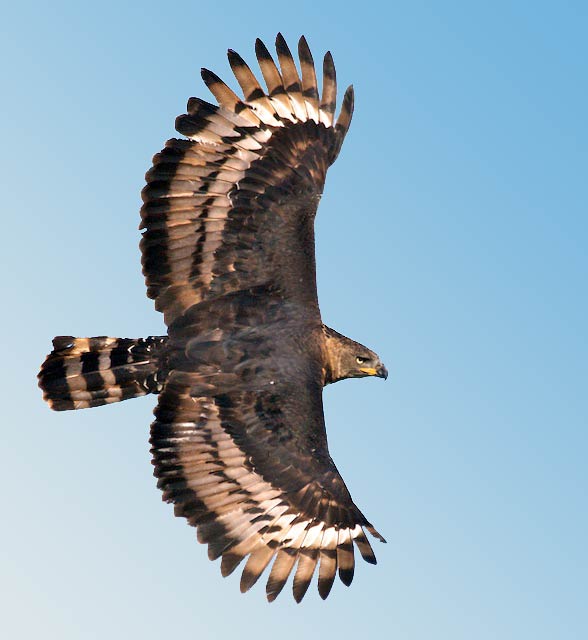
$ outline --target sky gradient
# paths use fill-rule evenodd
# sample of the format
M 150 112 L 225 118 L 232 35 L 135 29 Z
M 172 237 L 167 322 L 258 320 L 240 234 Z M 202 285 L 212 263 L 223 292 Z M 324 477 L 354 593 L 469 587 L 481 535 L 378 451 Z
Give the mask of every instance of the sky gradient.
M 382 636 L 412 640 L 579 639 L 588 637 L 587 467 L 588 429 L 587 250 L 588 78 L 587 9 L 583 2 L 416 2 L 259 4 L 186 2 L 96 3 L 24 3 L 3 10 L 0 52 L 4 65 L 3 172 L 2 322 L 3 348 L 3 525 L 0 531 L 3 596 L 0 602 L 0 632 L 6 638 L 39 639 L 281 638 Z M 53 414 L 43 403 L 34 378 L 55 334 L 137 337 L 164 333 L 163 320 L 145 296 L 138 249 L 139 193 L 152 156 L 174 132 L 173 123 L 191 95 L 208 98 L 198 70 L 204 65 L 230 81 L 225 52 L 231 46 L 252 64 L 255 37 L 270 45 L 281 30 L 292 47 L 304 33 L 317 61 L 328 48 L 333 53 L 341 89 L 353 82 L 357 98 L 354 119 L 340 156 L 329 173 L 316 224 L 319 295 L 324 322 L 379 352 L 390 373 L 388 380 L 349 380 L 324 391 L 330 450 L 357 503 L 389 543 L 373 542 L 379 565 L 359 564 L 350 589 L 337 582 L 327 602 L 320 601 L 314 581 L 302 605 L 295 605 L 288 588 L 273 605 L 266 604 L 262 581 L 246 596 L 239 593 L 237 574 L 225 580 L 183 520 L 175 519 L 154 484 L 147 440 L 155 398 L 149 397 L 88 411 Z

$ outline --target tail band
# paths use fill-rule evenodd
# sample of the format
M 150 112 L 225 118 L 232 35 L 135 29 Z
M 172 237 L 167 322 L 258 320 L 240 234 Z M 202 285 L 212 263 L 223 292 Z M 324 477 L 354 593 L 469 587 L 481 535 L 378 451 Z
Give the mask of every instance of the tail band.
M 164 357 L 166 337 L 155 336 L 144 339 L 113 338 L 109 337 L 75 338 L 71 336 L 59 336 L 53 339 L 53 349 L 44 362 L 38 377 L 43 396 L 51 408 L 58 411 L 94 407 L 148 394 L 160 392 L 166 376 Z

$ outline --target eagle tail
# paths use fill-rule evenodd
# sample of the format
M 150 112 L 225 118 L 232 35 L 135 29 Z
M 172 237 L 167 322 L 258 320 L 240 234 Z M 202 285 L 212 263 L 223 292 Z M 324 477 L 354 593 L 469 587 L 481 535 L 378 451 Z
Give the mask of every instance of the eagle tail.
M 53 350 L 46 358 L 38 375 L 39 385 L 43 392 L 43 398 L 53 410 L 61 411 L 93 407 L 154 393 L 159 393 L 165 381 L 166 374 L 163 354 L 167 337 L 149 337 L 145 339 L 135 339 L 103 337 L 79 338 L 68 336 L 59 336 L 53 339 Z

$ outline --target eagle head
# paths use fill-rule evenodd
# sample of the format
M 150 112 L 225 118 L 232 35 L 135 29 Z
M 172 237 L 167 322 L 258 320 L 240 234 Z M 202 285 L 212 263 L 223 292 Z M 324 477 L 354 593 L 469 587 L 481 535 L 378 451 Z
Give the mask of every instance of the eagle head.
M 388 371 L 377 354 L 360 343 L 352 340 L 325 326 L 326 350 L 325 383 L 328 384 L 342 379 L 374 376 L 386 379 L 388 375 Z

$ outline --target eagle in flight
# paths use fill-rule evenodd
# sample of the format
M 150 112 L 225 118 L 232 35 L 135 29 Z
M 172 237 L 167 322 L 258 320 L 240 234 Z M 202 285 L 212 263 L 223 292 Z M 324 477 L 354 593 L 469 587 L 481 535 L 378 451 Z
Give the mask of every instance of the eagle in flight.
M 175 513 L 197 528 L 198 541 L 207 544 L 210 559 L 221 559 L 222 576 L 228 575 L 247 557 L 240 583 L 242 592 L 250 589 L 273 559 L 266 588 L 267 599 L 275 600 L 294 568 L 293 593 L 297 602 L 304 597 L 318 563 L 319 596 L 327 598 L 336 575 L 348 586 L 354 575 L 354 545 L 367 563 L 377 562 L 364 530 L 385 541 L 357 508 L 328 451 L 322 400 L 322 387 L 345 378 L 388 375 L 376 353 L 323 324 L 318 305 L 315 269 L 314 220 L 328 169 L 338 155 L 353 114 L 353 88 L 347 88 L 336 120 L 336 72 L 330 52 L 324 56 L 322 90 L 319 96 L 314 63 L 304 36 L 298 43 L 301 74 L 283 37 L 275 39 L 279 68 L 261 40 L 256 40 L 256 53 L 267 92 L 238 53 L 228 50 L 229 63 L 245 97 L 240 98 L 215 74 L 203 68 L 202 77 L 218 104 L 190 97 L 186 113 L 176 119 L 176 129 L 184 138 L 173 138 L 155 155 L 142 194 L 142 263 L 148 295 L 164 315 L 168 336 L 137 339 L 56 337 L 39 374 L 39 384 L 50 407 L 58 411 L 94 407 L 148 394 L 159 394 L 150 440 L 154 467 L 164 500 L 174 504 Z

